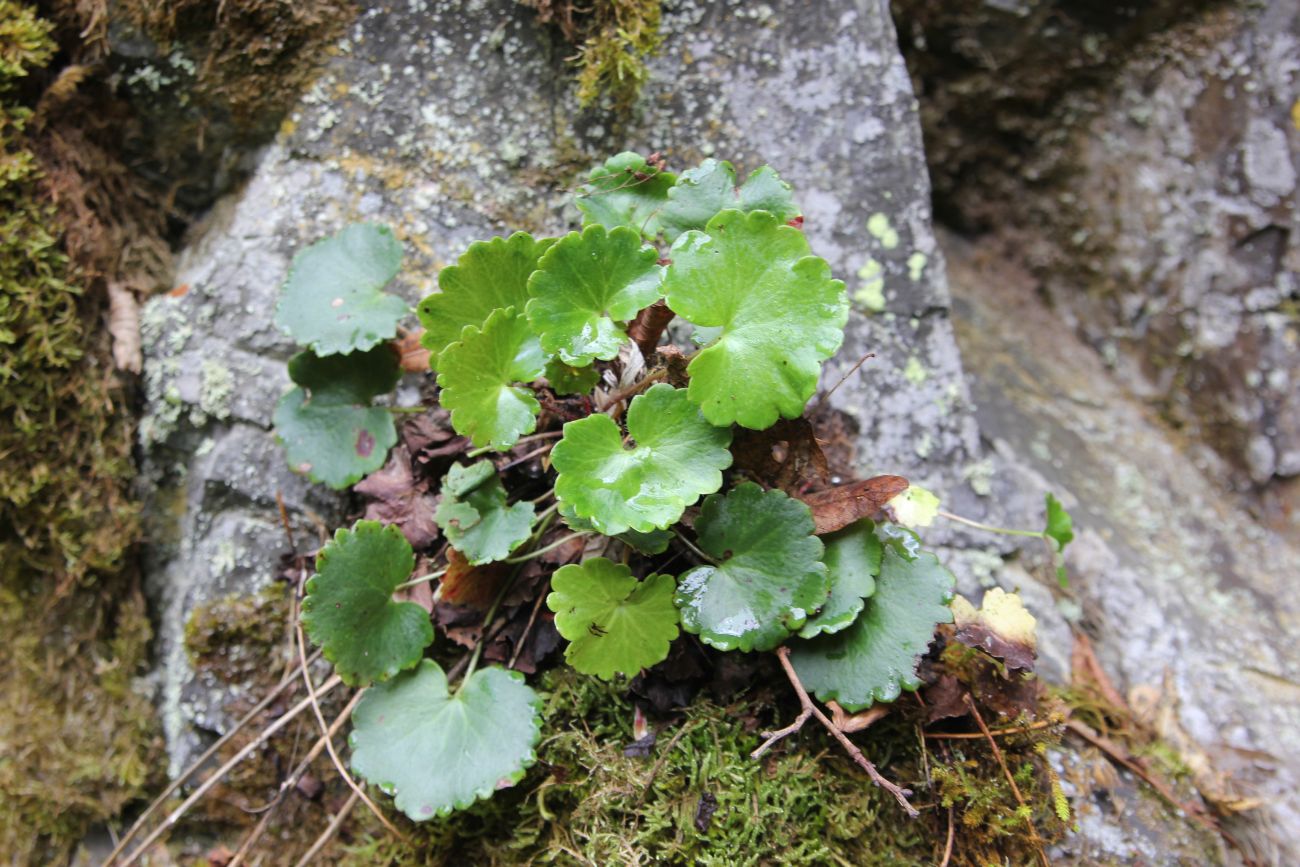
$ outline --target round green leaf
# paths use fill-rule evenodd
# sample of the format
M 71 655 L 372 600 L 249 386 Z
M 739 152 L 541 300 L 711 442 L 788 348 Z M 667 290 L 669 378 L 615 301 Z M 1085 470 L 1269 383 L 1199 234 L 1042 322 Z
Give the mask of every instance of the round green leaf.
M 365 780 L 394 796 L 397 808 L 417 822 L 471 806 L 475 800 L 489 798 L 497 789 L 516 783 L 536 759 L 534 750 L 540 731 L 540 700 L 519 673 L 494 667 L 476 671 L 463 682 L 454 694 L 449 691 L 446 675 L 435 662 L 425 659 L 418 668 L 368 690 L 355 710 L 350 740 L 353 769 Z
M 632 675 L 667 658 L 670 644 L 678 635 L 678 613 L 673 603 L 674 580 L 671 576 L 654 574 L 639 582 L 628 567 L 603 558 L 594 558 L 581 564 L 564 566 L 552 575 L 552 591 L 547 598 L 547 605 L 556 614 L 555 625 L 560 634 L 570 642 L 565 654 L 566 661 L 580 672 L 609 680 L 616 674 Z
M 719 563 L 695 567 L 680 577 L 675 602 L 681 611 L 683 628 L 720 650 L 770 650 L 784 641 L 790 633 L 803 627 L 809 616 L 825 604 L 831 589 L 827 566 L 821 562 L 823 543 L 813 534 L 814 524 L 809 507 L 777 490 L 764 491 L 754 483 L 744 483 L 727 494 L 707 497 L 695 525 L 699 548 Z
M 843 630 L 854 622 L 875 589 L 874 575 L 879 574 L 884 548 L 874 531 L 874 523 L 869 519 L 863 519 L 834 533 L 821 536 L 825 549 L 823 557 L 831 578 L 831 594 L 819 613 L 808 620 L 798 634 L 803 638 L 811 638 L 823 633 L 830 634 Z
M 783 223 L 799 216 L 800 211 L 793 201 L 791 189 L 770 166 L 763 166 L 753 172 L 742 186 L 737 190 L 735 169 L 730 162 L 708 159 L 698 167 L 682 173 L 668 193 L 668 201 L 662 212 L 661 222 L 667 239 L 671 241 L 683 232 L 694 229 L 703 229 L 714 216 L 725 209 L 735 209 L 746 212 L 761 210 L 771 212 Z
M 747 214 L 729 209 L 712 218 L 705 232 L 689 231 L 674 243 L 663 286 L 670 308 L 697 326 L 722 328 L 719 334 L 688 366 L 690 399 L 700 405 L 706 418 L 715 425 L 738 423 L 750 429 L 765 429 L 779 417 L 797 418 L 816 389 L 821 362 L 834 354 L 841 342 L 849 308 L 842 281 L 831 279 L 828 263 L 811 255 L 805 235 L 764 210 Z
M 442 269 L 438 276 L 439 292 L 425 298 L 418 306 L 417 313 L 425 331 L 421 339 L 423 345 L 432 352 L 431 363 L 436 369 L 443 350 L 458 339 L 467 325 L 481 329 L 494 310 L 510 307 L 522 311 L 528 300 L 527 283 L 543 253 L 553 243 L 552 239 L 534 240 L 528 233 L 518 232 L 511 236 L 473 243 L 454 265 Z
M 718 490 L 722 484 L 721 470 L 731 465 L 730 431 L 710 426 L 683 392 L 660 382 L 632 400 L 627 413 L 628 433 L 636 445 L 625 449 L 618 425 L 603 413 L 565 424 L 563 439 L 552 449 L 551 460 L 558 473 L 555 489 L 558 501 L 606 535 L 616 535 L 631 528 L 643 533 L 671 526 L 700 496 Z
M 276 326 L 321 356 L 365 350 L 395 336 L 398 323 L 408 311 L 406 301 L 382 290 L 398 272 L 402 256 L 402 246 L 387 226 L 362 223 L 349 226 L 335 235 L 314 244 L 296 256 L 282 289 L 275 316 Z
M 525 318 L 512 308 L 492 312 L 481 330 L 474 326 L 466 326 L 459 341 L 445 348 L 439 362 L 440 372 L 437 381 L 441 388 L 440 403 L 451 412 L 451 422 L 457 432 L 472 439 L 474 446 L 506 451 L 522 436 L 534 430 L 540 406 L 531 389 L 517 384 L 528 383 L 542 375 L 545 363 L 544 355 Z
M 504 559 L 530 536 L 535 515 L 533 504 L 526 501 L 507 506 L 507 494 L 491 462 L 481 461 L 469 467 L 453 465 L 444 479 L 440 501 L 434 518 L 451 545 L 463 554 L 472 566 Z
M 386 408 L 369 406 L 373 397 L 393 390 L 401 374 L 397 357 L 386 344 L 365 352 L 321 357 L 306 350 L 289 361 L 289 376 L 298 386 L 282 396 L 272 417 L 277 437 L 284 447 L 290 467 L 317 482 L 342 490 L 383 466 L 389 449 L 396 443 L 397 436 L 391 412 Z
M 932 553 L 923 552 L 910 561 L 892 545 L 886 546 L 874 595 L 868 600 L 865 610 L 847 630 L 793 645 L 790 659 L 803 684 L 824 701 L 834 700 L 852 712 L 877 702 L 894 701 L 903 689 L 911 691 L 920 687 L 915 665 L 931 643 L 936 626 L 954 619 L 948 606 L 955 580 Z
M 592 367 L 573 367 L 556 358 L 552 358 L 547 363 L 545 370 L 546 379 L 554 391 L 560 395 L 580 395 L 590 393 L 600 379 L 600 372 Z
M 668 200 L 668 193 L 676 180 L 676 175 L 649 166 L 643 157 L 633 152 L 624 152 L 613 157 L 591 171 L 588 184 L 582 188 L 576 200 L 577 207 L 582 211 L 584 226 L 598 224 L 610 229 L 622 226 L 633 229 L 648 239 L 652 239 L 660 233 L 659 214 Z
M 612 537 L 625 543 L 643 554 L 652 555 L 662 554 L 668 547 L 674 537 L 674 531 L 656 528 L 644 533 L 629 529 Z M 598 531 L 596 527 L 590 520 L 577 517 L 570 504 L 560 503 L 558 511 L 560 516 L 570 528 L 578 532 Z
M 526 309 L 528 320 L 546 352 L 559 355 L 565 363 L 581 367 L 588 365 L 595 359 L 614 359 L 627 336 L 622 324 L 658 299 L 663 269 L 657 264 L 658 251 L 642 242 L 638 232 L 621 226 L 608 232 L 602 225 L 590 225 L 581 233 L 570 233 L 545 252 L 527 285 L 531 298 Z
M 313 641 L 322 647 L 324 656 L 334 664 L 337 673 L 349 686 L 363 686 L 392 677 L 401 670 L 415 665 L 435 636 L 428 612 L 414 603 L 392 601 L 392 595 L 397 585 L 408 579 L 414 566 L 413 550 L 397 526 L 362 520 L 351 529 L 339 529 L 331 542 L 325 545 L 317 556 L 316 573 L 307 583 L 302 606 L 302 624 Z

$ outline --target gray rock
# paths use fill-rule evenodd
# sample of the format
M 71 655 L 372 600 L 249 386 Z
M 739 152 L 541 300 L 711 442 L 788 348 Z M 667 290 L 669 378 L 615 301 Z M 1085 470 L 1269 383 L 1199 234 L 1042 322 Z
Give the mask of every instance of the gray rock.
M 1207 449 L 1179 441 L 1107 373 L 1104 363 L 1034 296 L 1035 280 L 1023 270 L 988 257 L 978 248 L 952 239 L 946 243 L 956 303 L 959 340 L 968 368 L 982 433 L 992 444 L 1005 474 L 994 482 L 1012 520 L 1023 526 L 1042 519 L 1042 491 L 1053 490 L 1072 511 L 1079 536 L 1067 555 L 1073 596 L 1103 664 L 1138 709 L 1154 700 L 1173 710 L 1156 725 L 1164 739 L 1185 753 L 1189 766 L 1204 758 L 1211 764 L 1193 776 L 1210 800 L 1259 798 L 1263 805 L 1229 824 L 1263 863 L 1293 863 L 1300 810 L 1300 768 L 1293 759 L 1300 746 L 1300 661 L 1290 640 L 1300 625 L 1300 606 L 1292 587 L 1300 562 L 1295 541 L 1256 524 L 1244 502 L 1206 477 L 1218 458 Z M 1051 590 L 1050 570 L 1038 568 L 1042 588 Z

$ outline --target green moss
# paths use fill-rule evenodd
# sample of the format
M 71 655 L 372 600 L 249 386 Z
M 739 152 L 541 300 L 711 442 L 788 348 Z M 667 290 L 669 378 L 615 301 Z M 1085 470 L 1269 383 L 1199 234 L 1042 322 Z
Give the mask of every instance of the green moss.
M 64 227 L 52 203 L 30 131 L 33 75 L 55 55 L 50 27 L 26 5 L 0 0 L 0 465 L 0 632 L 0 687 L 6 699 L 0 713 L 0 804 L 0 849 L 17 864 L 58 862 L 91 824 L 111 818 L 151 783 L 159 748 L 148 700 L 131 687 L 145 664 L 149 628 L 143 601 L 123 568 L 136 531 L 136 510 L 126 494 L 131 472 L 129 423 L 120 409 L 125 397 L 106 365 L 107 345 L 98 326 L 98 306 L 83 296 L 80 272 L 64 251 Z
M 230 595 L 195 606 L 186 623 L 184 637 L 186 650 L 195 669 L 210 673 L 223 683 L 251 688 L 269 689 L 278 682 L 287 664 L 297 660 L 289 640 L 289 608 L 282 585 L 268 587 L 256 595 Z
M 589 106 L 606 94 L 617 108 L 626 111 L 634 103 L 648 75 L 645 60 L 660 48 L 661 0 L 595 0 L 587 5 L 565 0 L 519 0 L 525 5 L 537 10 L 540 22 L 555 22 L 569 41 L 579 46 L 578 53 L 573 59 L 577 69 L 578 99 L 583 107 Z

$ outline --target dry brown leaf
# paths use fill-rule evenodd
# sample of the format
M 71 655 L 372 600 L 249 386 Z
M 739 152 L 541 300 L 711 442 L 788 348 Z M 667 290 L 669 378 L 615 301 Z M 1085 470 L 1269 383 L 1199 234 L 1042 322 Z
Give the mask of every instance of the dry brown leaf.
M 812 494 L 805 495 L 801 498 L 812 510 L 815 526 L 814 532 L 819 535 L 834 532 L 862 518 L 876 516 L 890 499 L 908 488 L 909 482 L 900 476 L 882 475 L 865 480 L 846 484 Z

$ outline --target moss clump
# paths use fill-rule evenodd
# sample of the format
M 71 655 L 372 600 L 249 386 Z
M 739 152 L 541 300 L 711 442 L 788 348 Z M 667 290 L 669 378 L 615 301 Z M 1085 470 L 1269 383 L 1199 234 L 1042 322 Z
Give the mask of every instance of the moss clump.
M 572 59 L 576 66 L 579 103 L 585 107 L 591 105 L 603 94 L 607 94 L 618 109 L 627 111 L 635 101 L 648 74 L 644 60 L 660 48 L 661 0 L 598 0 L 582 6 L 569 0 L 519 0 L 525 5 L 537 10 L 539 22 L 557 24 L 568 41 L 578 46 L 578 52 Z
M 47 177 L 35 152 L 33 125 L 37 78 L 56 50 L 49 27 L 26 5 L 0 0 L 0 464 L 0 633 L 0 688 L 6 698 L 0 716 L 0 850 L 16 863 L 48 863 L 59 860 L 91 824 L 111 817 L 149 785 L 158 750 L 149 702 L 131 688 L 146 658 L 149 627 L 142 598 L 122 570 L 136 532 L 136 510 L 126 494 L 131 472 L 129 424 L 120 409 L 125 397 L 106 364 L 107 343 L 97 327 L 98 307 L 82 295 L 82 273 L 65 252 L 65 225 L 50 200 Z
M 231 595 L 195 606 L 185 626 L 185 647 L 194 668 L 211 674 L 223 684 L 249 689 L 265 690 L 273 687 L 297 660 L 291 642 L 289 607 L 282 586 L 271 586 L 254 595 Z
M 346 848 L 346 864 L 694 864 L 705 865 L 928 864 L 934 853 L 928 827 L 911 821 L 818 733 L 757 763 L 747 756 L 758 744 L 757 706 L 697 700 L 680 721 L 664 726 L 648 758 L 627 758 L 622 750 L 632 739 L 633 706 L 619 690 L 566 669 L 547 673 L 542 680 L 545 719 L 538 763 L 520 785 L 443 820 L 408 826 L 412 840 L 406 844 L 371 829 Z M 706 823 L 701 807 L 711 799 L 716 808 Z

